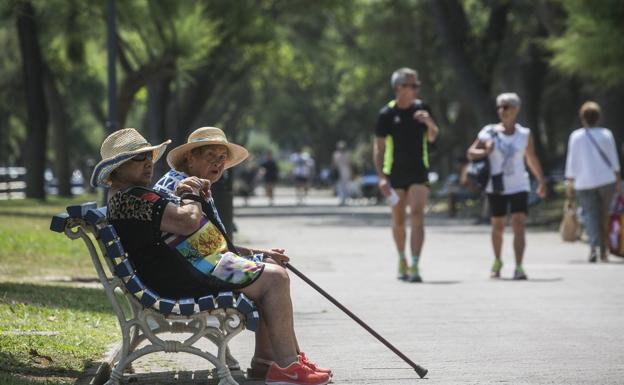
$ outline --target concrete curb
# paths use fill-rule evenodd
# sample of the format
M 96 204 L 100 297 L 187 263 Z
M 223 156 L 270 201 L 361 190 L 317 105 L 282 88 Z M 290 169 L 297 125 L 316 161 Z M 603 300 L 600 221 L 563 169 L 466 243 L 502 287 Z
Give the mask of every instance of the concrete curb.
M 111 347 L 108 352 L 105 353 L 101 360 L 95 362 L 87 368 L 85 370 L 75 383 L 75 385 L 103 385 L 109 378 L 115 358 L 120 354 L 121 344 L 116 344 Z

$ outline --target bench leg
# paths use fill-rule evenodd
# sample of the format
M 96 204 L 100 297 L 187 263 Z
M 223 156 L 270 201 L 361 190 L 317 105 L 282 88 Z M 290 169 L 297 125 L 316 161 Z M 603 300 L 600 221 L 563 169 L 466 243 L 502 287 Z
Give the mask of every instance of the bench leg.
M 122 377 L 122 373 L 117 370 L 117 365 L 111 372 L 110 377 L 108 381 L 103 384 L 105 385 L 119 385 Z
M 241 370 L 239 362 L 232 356 L 229 346 L 227 346 L 226 349 L 226 360 L 227 366 L 230 370 L 231 371 L 239 371 Z
M 219 369 L 217 369 L 217 375 L 219 379 L 219 381 L 218 385 L 240 385 L 233 378 L 230 371 L 227 367 L 223 367 Z

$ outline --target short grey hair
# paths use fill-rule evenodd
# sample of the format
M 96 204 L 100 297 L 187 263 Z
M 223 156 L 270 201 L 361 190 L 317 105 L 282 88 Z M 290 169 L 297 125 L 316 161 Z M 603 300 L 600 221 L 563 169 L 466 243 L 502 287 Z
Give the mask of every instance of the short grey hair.
M 391 79 L 391 86 L 394 90 L 398 86 L 406 83 L 408 78 L 413 77 L 418 79 L 418 74 L 416 70 L 407 67 L 403 67 L 393 72 Z
M 496 99 L 496 105 L 499 106 L 502 104 L 507 104 L 512 106 L 518 108 L 521 106 L 521 100 L 519 96 L 515 93 L 514 92 L 510 92 L 508 93 L 503 93 L 498 95 Z

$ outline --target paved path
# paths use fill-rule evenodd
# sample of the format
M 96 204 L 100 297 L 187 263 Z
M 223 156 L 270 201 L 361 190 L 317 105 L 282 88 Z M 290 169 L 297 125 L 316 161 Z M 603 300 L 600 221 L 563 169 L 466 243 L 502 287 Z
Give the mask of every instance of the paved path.
M 494 281 L 488 278 L 491 256 L 488 226 L 471 226 L 468 221 L 429 218 L 421 267 L 424 284 L 410 284 L 395 280 L 396 258 L 389 230 L 389 210 L 382 206 L 333 208 L 334 199 L 325 195 L 312 198 L 315 207 L 292 207 L 285 197 L 272 209 L 260 207 L 260 201 L 252 201 L 251 207 L 236 209 L 237 243 L 258 247 L 283 247 L 287 249 L 295 266 L 363 319 L 413 360 L 429 369 L 427 384 L 624 384 L 624 264 L 621 259 L 607 265 L 585 263 L 585 244 L 563 244 L 556 233 L 529 230 L 525 268 L 530 280 L 525 282 L 511 281 L 513 262 L 510 233 L 505 234 L 503 279 Z M 414 372 L 395 355 L 294 275 L 292 285 L 297 334 L 301 345 L 314 360 L 333 369 L 336 384 L 421 384 Z M 158 357 L 156 366 L 141 361 L 134 366 L 137 372 L 153 372 L 177 367 L 187 371 L 207 369 L 207 365 L 188 355 L 163 355 Z M 247 366 L 252 355 L 253 333 L 246 332 L 232 341 L 232 350 L 243 366 Z

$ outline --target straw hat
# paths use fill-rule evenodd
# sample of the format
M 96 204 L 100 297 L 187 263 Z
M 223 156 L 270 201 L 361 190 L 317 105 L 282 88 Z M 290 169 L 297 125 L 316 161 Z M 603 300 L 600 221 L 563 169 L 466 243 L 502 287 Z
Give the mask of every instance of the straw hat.
M 102 159 L 95 167 L 89 183 L 94 187 L 109 187 L 111 183 L 109 177 L 110 173 L 122 164 L 138 154 L 145 152 L 153 151 L 153 155 L 152 162 L 154 163 L 163 155 L 167 145 L 172 141 L 168 140 L 159 145 L 153 146 L 133 128 L 126 128 L 114 132 L 107 137 L 102 144 L 100 152 Z
M 248 157 L 249 153 L 243 146 L 228 142 L 225 134 L 221 129 L 214 127 L 203 127 L 197 129 L 190 134 L 186 143 L 179 146 L 171 150 L 168 154 L 166 159 L 170 167 L 181 172 L 180 168 L 184 165 L 185 158 L 185 154 L 195 148 L 213 144 L 226 146 L 228 150 L 228 157 L 223 168 L 227 169 L 240 163 Z

